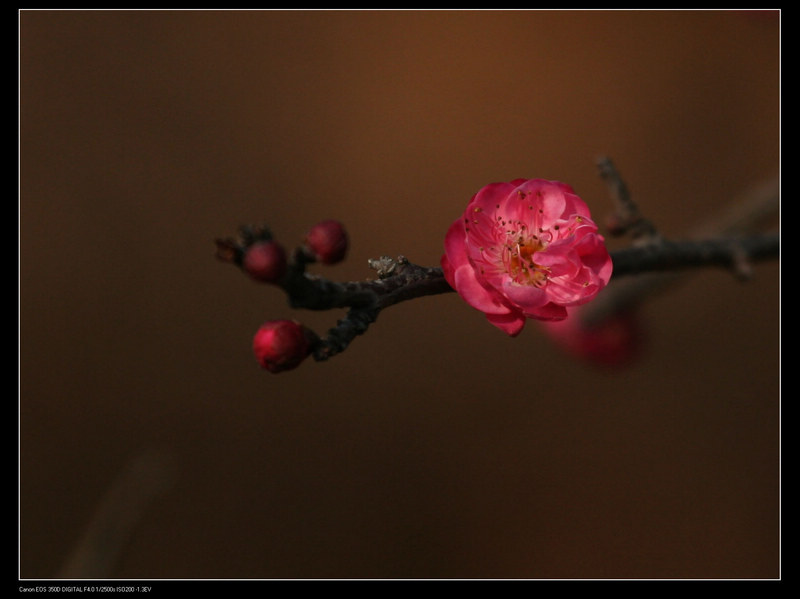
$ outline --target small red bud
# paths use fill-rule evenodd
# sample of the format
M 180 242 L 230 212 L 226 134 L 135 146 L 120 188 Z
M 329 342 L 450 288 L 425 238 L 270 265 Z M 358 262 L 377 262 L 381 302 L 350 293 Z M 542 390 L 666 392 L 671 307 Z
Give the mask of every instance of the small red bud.
M 285 274 L 287 267 L 286 253 L 281 245 L 273 241 L 255 243 L 247 249 L 244 255 L 242 266 L 245 271 L 254 279 L 261 282 L 275 283 Z
M 334 264 L 343 260 L 348 250 L 348 237 L 345 228 L 339 221 L 333 220 L 325 220 L 315 225 L 306 235 L 305 241 L 307 246 L 316 259 L 324 264 Z
M 295 369 L 311 352 L 311 332 L 298 322 L 291 320 L 272 320 L 263 324 L 256 333 L 253 340 L 253 351 L 261 367 L 273 373 Z

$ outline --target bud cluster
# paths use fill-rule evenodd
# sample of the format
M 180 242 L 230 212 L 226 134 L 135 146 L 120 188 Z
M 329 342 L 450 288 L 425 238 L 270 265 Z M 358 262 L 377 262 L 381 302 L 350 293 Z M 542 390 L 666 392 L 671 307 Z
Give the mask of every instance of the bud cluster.
M 254 281 L 283 287 L 288 292 L 304 273 L 305 264 L 318 262 L 327 266 L 343 261 L 348 251 L 349 239 L 344 227 L 338 220 L 326 219 L 310 228 L 293 254 L 289 254 L 281 243 L 275 240 L 267 227 L 242 227 L 238 240 L 228 239 L 217 239 L 217 256 L 224 261 L 236 264 Z M 319 339 L 314 332 L 294 320 L 279 319 L 267 321 L 258 329 L 253 341 L 253 351 L 260 365 L 269 372 L 278 373 L 296 368 L 313 350 Z
M 274 240 L 266 228 L 248 228 L 243 230 L 241 243 L 236 248 L 238 261 L 244 272 L 257 282 L 276 284 L 281 284 L 290 267 L 287 252 L 282 244 Z M 304 263 L 319 262 L 326 265 L 332 265 L 341 262 L 346 256 L 349 244 L 348 235 L 343 225 L 338 220 L 328 219 L 315 224 L 304 236 L 303 243 L 296 252 Z

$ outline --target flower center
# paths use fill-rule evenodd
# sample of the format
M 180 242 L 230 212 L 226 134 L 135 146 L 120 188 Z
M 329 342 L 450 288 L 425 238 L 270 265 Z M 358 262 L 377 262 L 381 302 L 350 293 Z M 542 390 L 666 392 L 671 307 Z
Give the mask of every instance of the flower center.
M 535 263 L 534 258 L 535 253 L 545 250 L 551 237 L 550 233 L 541 231 L 534 235 L 524 235 L 514 231 L 508 231 L 506 242 L 503 249 L 503 263 L 506 270 L 515 282 L 519 284 L 541 287 L 545 285 L 548 275 L 548 269 Z

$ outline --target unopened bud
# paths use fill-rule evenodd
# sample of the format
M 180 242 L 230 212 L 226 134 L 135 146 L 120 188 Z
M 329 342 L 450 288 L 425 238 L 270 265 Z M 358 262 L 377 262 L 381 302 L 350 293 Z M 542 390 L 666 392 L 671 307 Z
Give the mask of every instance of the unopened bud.
M 287 267 L 286 253 L 281 245 L 273 241 L 266 241 L 253 244 L 245 252 L 242 264 L 243 269 L 254 279 L 261 282 L 275 283 L 286 273 Z
M 255 334 L 253 342 L 253 351 L 261 367 L 273 373 L 282 372 L 296 368 L 311 352 L 313 333 L 297 322 L 292 320 L 272 320 L 263 324 Z
M 306 235 L 305 241 L 308 248 L 318 261 L 324 264 L 334 264 L 343 260 L 348 250 L 348 237 L 345 228 L 339 221 L 333 220 L 325 220 L 313 226 Z

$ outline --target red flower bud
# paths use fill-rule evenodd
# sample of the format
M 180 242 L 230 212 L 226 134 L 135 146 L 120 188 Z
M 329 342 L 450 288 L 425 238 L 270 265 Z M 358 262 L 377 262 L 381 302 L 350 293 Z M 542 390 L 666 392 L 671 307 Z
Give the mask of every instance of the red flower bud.
M 282 246 L 275 242 L 271 241 L 255 243 L 246 250 L 243 259 L 242 267 L 252 278 L 260 282 L 275 283 L 285 274 L 287 267 L 287 263 L 286 254 Z
M 253 349 L 256 357 L 261 367 L 273 373 L 295 369 L 311 352 L 311 332 L 298 322 L 291 320 L 273 320 L 263 324 L 255 334 L 253 342 Z
M 315 225 L 306 235 L 305 241 L 308 248 L 317 260 L 325 264 L 334 264 L 343 260 L 348 250 L 348 237 L 344 227 L 341 223 L 335 220 L 325 220 Z

